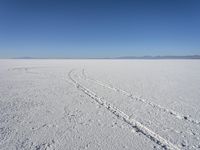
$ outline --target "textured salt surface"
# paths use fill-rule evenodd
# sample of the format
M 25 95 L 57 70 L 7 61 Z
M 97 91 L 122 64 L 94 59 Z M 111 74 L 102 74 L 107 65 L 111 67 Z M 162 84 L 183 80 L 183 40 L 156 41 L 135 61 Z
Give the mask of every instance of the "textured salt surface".
M 200 69 L 199 60 L 111 60 L 0 60 L 0 149 L 4 150 L 11 149 L 35 149 L 39 150 L 46 149 L 75 149 L 105 149 L 103 150 L 112 149 L 139 149 L 143 150 L 156 149 L 200 149 L 200 127 L 199 123 L 200 119 L 200 105 L 199 101 L 200 97 Z

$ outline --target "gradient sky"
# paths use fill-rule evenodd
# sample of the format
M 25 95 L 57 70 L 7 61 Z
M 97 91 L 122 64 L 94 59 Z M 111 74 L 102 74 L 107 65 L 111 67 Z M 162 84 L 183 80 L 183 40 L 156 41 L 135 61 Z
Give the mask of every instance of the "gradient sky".
M 200 54 L 200 0 L 136 0 L 138 1 L 115 0 L 57 0 L 0 0 L 0 58 L 21 57 L 25 56 L 36 57 L 104 57 L 129 56 L 158 55 L 187 55 Z

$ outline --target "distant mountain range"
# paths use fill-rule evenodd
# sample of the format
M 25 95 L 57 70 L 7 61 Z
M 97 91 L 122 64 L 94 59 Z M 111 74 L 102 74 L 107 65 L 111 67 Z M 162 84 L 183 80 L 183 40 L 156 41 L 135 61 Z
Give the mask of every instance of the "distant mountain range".
M 134 56 L 128 56 L 116 57 L 116 59 L 200 59 L 200 55 L 187 55 L 185 56 L 138 56 L 140 57 Z
M 80 58 L 76 57 L 78 58 L 67 57 L 53 58 L 44 58 L 28 57 L 21 57 L 11 58 L 14 59 L 200 59 L 200 55 L 188 55 L 184 56 L 129 56 L 113 57 L 107 57 L 99 58 L 95 57 L 95 58 L 90 57 Z
M 34 58 L 34 57 L 16 57 L 11 59 L 37 59 L 37 58 Z M 39 58 L 38 59 L 39 59 Z

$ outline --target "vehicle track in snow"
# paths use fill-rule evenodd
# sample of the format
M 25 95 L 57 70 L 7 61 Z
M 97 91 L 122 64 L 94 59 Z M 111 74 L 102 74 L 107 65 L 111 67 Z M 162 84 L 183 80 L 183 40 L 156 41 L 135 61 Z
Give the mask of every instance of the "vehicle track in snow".
M 120 88 L 117 88 L 113 86 L 98 80 L 92 79 L 94 78 L 89 77 L 85 74 L 85 70 L 83 68 L 82 72 L 82 76 L 83 76 L 85 80 L 89 80 L 105 88 L 109 89 L 113 91 L 118 92 L 128 97 L 133 100 L 139 101 L 146 104 L 150 105 L 150 106 L 159 110 L 167 113 L 172 116 L 176 117 L 177 119 L 187 121 L 193 124 L 195 124 L 199 126 L 200 126 L 200 121 L 196 120 L 191 117 L 189 116 L 191 115 L 184 115 L 177 112 L 173 110 L 168 109 L 162 106 L 152 102 L 146 99 L 135 96 L 133 96 L 133 94 L 126 91 Z
M 117 117 L 129 125 L 137 131 L 135 132 L 138 132 L 142 134 L 146 137 L 160 146 L 164 149 L 169 150 L 167 149 L 174 150 L 179 150 L 179 148 L 175 145 L 169 141 L 165 139 L 158 134 L 151 130 L 141 123 L 134 119 L 133 119 L 122 111 L 113 105 L 114 104 L 109 103 L 104 99 L 100 97 L 95 93 L 86 87 L 81 84 L 76 80 L 73 78 L 72 74 L 74 71 L 74 69 L 72 69 L 68 74 L 69 79 L 71 80 L 76 87 L 78 89 L 87 95 L 99 104 L 105 108 Z

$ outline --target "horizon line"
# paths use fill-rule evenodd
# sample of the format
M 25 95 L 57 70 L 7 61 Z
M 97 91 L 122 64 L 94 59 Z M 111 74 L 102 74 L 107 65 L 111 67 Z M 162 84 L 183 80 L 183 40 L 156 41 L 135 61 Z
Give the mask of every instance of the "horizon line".
M 26 56 L 20 57 L 4 58 L 0 58 L 1 59 L 200 59 L 200 55 L 153 55 L 155 56 L 151 55 L 146 55 L 142 56 L 126 56 L 110 57 L 34 57 Z

